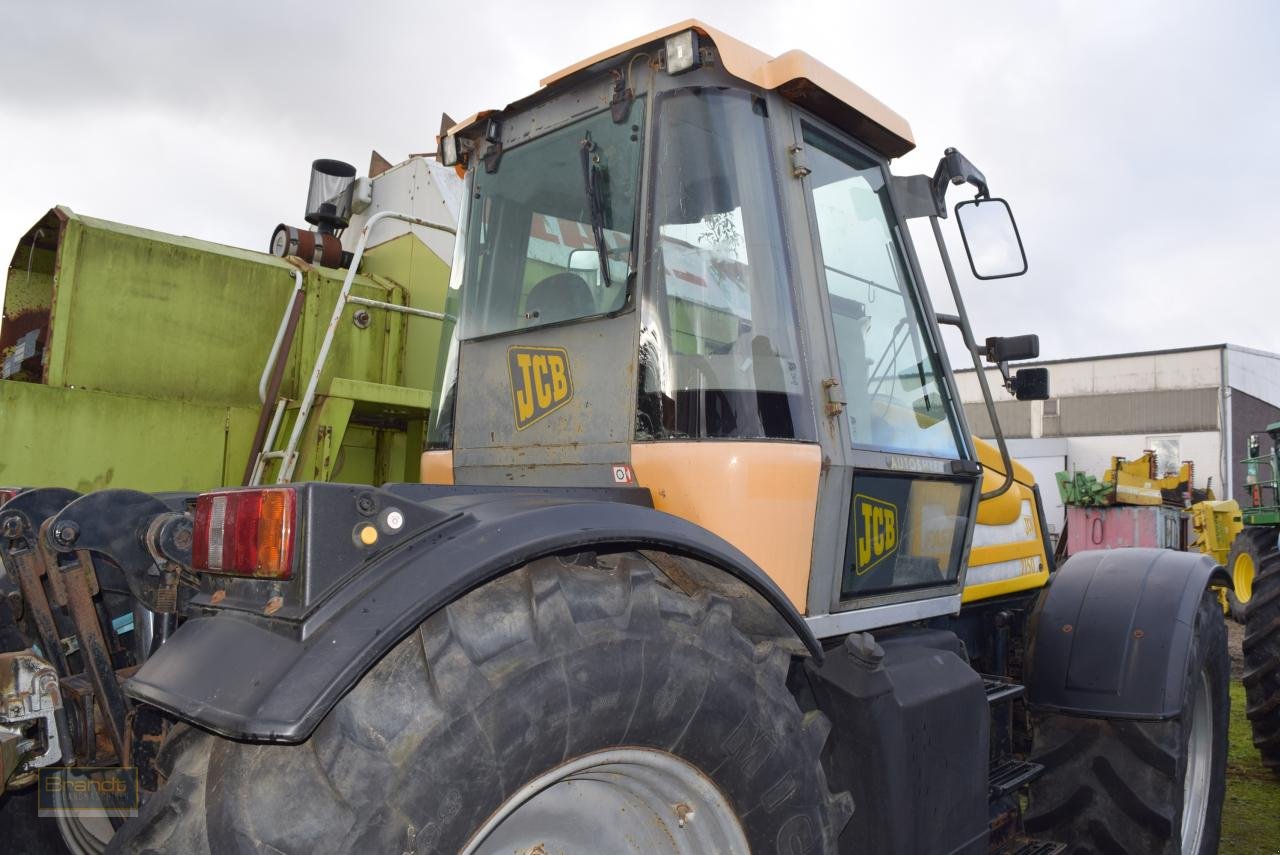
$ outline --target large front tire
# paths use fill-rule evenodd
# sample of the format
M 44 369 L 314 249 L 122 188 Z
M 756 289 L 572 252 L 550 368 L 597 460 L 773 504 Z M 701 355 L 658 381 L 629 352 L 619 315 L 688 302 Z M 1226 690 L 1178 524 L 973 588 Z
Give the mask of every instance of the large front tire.
M 522 815 L 511 799 L 526 798 L 530 781 L 547 790 L 583 783 L 575 774 L 598 759 L 592 784 L 652 755 L 671 775 L 663 785 L 719 795 L 731 812 L 714 818 L 755 852 L 830 853 L 853 808 L 848 795 L 829 793 L 819 757 L 830 725 L 819 712 L 802 713 L 785 685 L 791 657 L 775 640 L 751 641 L 733 622 L 729 603 L 711 595 L 686 596 L 639 554 L 597 556 L 588 566 L 552 558 L 537 561 L 468 595 L 433 617 L 395 648 L 335 707 L 307 743 L 299 746 L 247 745 L 197 734 L 186 749 L 169 752 L 170 779 L 112 844 L 119 850 L 306 853 L 373 852 L 456 853 L 470 845 L 483 854 L 490 850 L 477 834 L 493 816 Z M 543 804 L 557 820 L 515 828 L 528 852 L 578 822 L 593 836 L 580 851 L 604 851 L 611 829 L 625 827 L 628 799 L 570 798 Z M 717 809 L 711 795 L 697 805 L 682 797 L 633 804 L 673 845 L 648 851 L 694 851 L 684 844 Z M 489 839 L 511 845 L 499 822 Z M 698 791 L 699 776 L 711 785 Z
M 1269 527 L 1246 527 L 1232 540 L 1225 569 L 1232 578 L 1233 586 L 1226 591 L 1229 612 L 1233 620 L 1242 624 L 1246 621 L 1248 604 L 1251 600 L 1259 569 L 1267 556 L 1276 554 L 1276 530 Z
M 1184 687 L 1183 712 L 1169 721 L 1135 721 L 1048 714 L 1036 721 L 1034 760 L 1046 766 L 1042 777 L 1032 785 L 1026 827 L 1030 833 L 1073 845 L 1072 853 L 1179 855 L 1210 855 L 1217 852 L 1225 787 L 1229 698 L 1229 666 L 1224 618 L 1216 593 L 1207 590 L 1199 603 Z
M 1243 641 L 1244 675 L 1243 680 L 1246 696 L 1246 714 L 1251 724 L 1254 744 L 1260 752 L 1263 764 L 1280 776 L 1280 552 L 1277 548 L 1276 528 L 1265 528 L 1259 539 L 1266 548 L 1259 557 L 1251 598 L 1246 607 L 1245 630 Z

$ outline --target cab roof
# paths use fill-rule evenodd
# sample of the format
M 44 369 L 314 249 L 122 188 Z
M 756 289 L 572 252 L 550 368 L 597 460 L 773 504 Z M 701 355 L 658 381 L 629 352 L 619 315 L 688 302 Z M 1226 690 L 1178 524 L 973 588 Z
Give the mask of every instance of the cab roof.
M 785 98 L 805 108 L 888 157 L 899 157 L 915 147 L 910 126 L 905 119 L 855 84 L 802 51 L 794 50 L 773 57 L 695 19 L 689 19 L 641 36 L 564 68 L 542 79 L 539 86 L 544 89 L 618 58 L 640 47 L 688 29 L 693 29 L 717 48 L 722 67 L 731 75 L 762 89 L 776 91 Z M 497 111 L 483 111 L 454 126 L 449 132 L 459 132 Z

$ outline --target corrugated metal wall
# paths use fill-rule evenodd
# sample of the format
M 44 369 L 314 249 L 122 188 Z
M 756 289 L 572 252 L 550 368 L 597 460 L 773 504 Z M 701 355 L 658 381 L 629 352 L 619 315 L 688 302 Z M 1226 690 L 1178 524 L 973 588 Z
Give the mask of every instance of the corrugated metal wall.
M 1051 399 L 1044 402 L 1041 436 L 1047 437 L 1219 430 L 1219 409 L 1218 388 L 1180 389 L 1114 394 L 1084 395 Z M 997 402 L 997 415 L 1007 438 L 1032 437 L 1032 409 L 1038 402 Z M 971 431 L 979 436 L 992 436 L 991 425 L 984 406 L 978 403 L 964 404 Z
M 1009 438 L 1023 438 L 1031 436 L 1030 402 L 1014 402 L 996 402 L 996 411 L 1005 436 Z M 966 418 L 971 432 L 978 437 L 990 438 L 994 433 L 985 407 L 977 402 L 964 404 Z

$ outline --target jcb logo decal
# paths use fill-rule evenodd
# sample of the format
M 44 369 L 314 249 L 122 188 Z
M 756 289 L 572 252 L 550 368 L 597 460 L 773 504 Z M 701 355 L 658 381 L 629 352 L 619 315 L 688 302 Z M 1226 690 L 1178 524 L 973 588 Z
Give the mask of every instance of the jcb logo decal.
M 567 352 L 564 348 L 514 346 L 507 349 L 516 429 L 522 430 L 569 402 L 574 395 Z
M 854 504 L 856 547 L 856 574 L 863 575 L 896 551 L 899 541 L 898 511 L 896 507 L 888 502 L 862 495 L 856 495 Z

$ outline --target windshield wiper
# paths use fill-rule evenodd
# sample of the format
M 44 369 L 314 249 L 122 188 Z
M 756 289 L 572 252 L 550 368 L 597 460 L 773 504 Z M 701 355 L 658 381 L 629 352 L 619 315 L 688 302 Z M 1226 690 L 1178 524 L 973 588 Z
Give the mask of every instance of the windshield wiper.
M 604 215 L 599 178 L 599 173 L 604 171 L 599 164 L 598 147 L 592 140 L 590 131 L 586 131 L 584 138 L 580 144 L 580 155 L 593 239 L 597 253 L 601 280 L 606 288 L 612 286 L 608 268 L 608 252 L 604 232 Z

